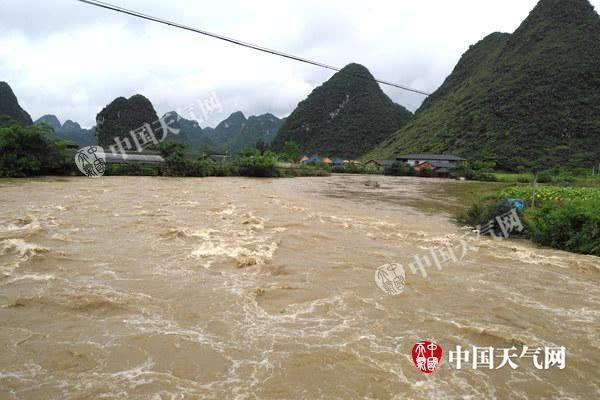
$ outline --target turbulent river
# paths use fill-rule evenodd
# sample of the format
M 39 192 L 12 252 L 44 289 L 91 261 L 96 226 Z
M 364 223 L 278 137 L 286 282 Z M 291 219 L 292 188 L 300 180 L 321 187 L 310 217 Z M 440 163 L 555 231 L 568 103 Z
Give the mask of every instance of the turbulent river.
M 528 241 L 480 239 L 452 222 L 452 211 L 461 207 L 453 194 L 472 183 L 395 177 L 335 176 L 325 178 L 269 179 L 217 178 L 195 179 L 115 177 L 0 180 L 0 399 L 530 399 L 599 399 L 600 393 L 600 258 L 538 248 Z M 515 359 L 519 368 L 475 368 L 467 362 L 460 369 L 449 363 L 448 352 L 457 346 L 507 348 L 566 347 L 566 368 L 534 368 L 531 358 Z M 428 269 L 427 278 L 406 269 L 406 285 L 402 293 L 388 296 L 374 281 L 378 267 L 392 263 L 405 265 L 437 248 L 454 248 L 458 259 Z M 438 343 L 445 350 L 440 367 L 431 375 L 418 372 L 411 355 L 414 344 L 424 339 Z

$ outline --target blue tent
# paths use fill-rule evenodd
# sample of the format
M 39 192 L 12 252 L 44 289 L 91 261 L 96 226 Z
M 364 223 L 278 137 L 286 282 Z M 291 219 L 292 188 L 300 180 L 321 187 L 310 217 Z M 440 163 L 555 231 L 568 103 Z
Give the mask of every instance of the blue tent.
M 321 159 L 320 158 L 313 155 L 314 156 L 309 157 L 309 160 L 306 162 L 315 163 L 320 163 L 321 161 Z
M 344 164 L 344 160 L 343 160 L 339 158 L 335 158 L 333 162 L 336 165 L 340 165 Z

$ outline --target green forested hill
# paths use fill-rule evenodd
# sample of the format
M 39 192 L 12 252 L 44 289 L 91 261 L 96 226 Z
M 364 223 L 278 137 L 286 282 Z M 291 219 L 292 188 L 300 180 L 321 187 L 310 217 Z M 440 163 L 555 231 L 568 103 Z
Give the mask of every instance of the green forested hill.
M 163 120 L 168 122 L 169 126 L 173 131 L 173 132 L 166 140 L 182 143 L 186 146 L 188 150 L 195 152 L 201 151 L 205 151 L 213 149 L 214 145 L 210 139 L 200 126 L 198 122 L 194 120 L 189 120 L 182 117 L 174 111 L 172 111 L 162 116 Z
M 145 97 L 138 94 L 128 99 L 121 97 L 117 98 L 103 109 L 97 116 L 98 125 L 96 129 L 97 141 L 100 146 L 107 146 L 114 145 L 114 138 L 126 138 L 130 132 L 141 128 L 146 124 L 150 124 L 153 128 L 157 128 L 156 123 L 159 119 L 151 102 Z M 160 128 L 154 131 L 159 141 L 162 137 L 162 131 Z
M 17 121 L 20 124 L 24 126 L 34 124 L 30 116 L 26 111 L 22 109 L 18 102 L 17 98 L 8 83 L 4 82 L 0 82 L 0 115 L 5 115 L 10 117 Z
M 425 101 L 413 120 L 370 154 L 375 157 L 386 158 L 399 153 L 447 151 L 473 159 L 496 160 L 500 168 L 513 169 L 519 166 L 543 168 L 556 165 L 581 166 L 598 162 L 600 151 L 600 18 L 587 0 L 541 0 L 529 16 L 512 35 L 497 33 L 488 36 L 465 53 L 452 73 L 435 93 Z
M 384 140 L 391 134 L 405 124 L 412 117 L 412 113 L 401 106 L 394 103 L 382 90 L 365 67 L 357 64 L 350 64 L 312 92 L 306 100 L 302 101 L 282 126 L 273 143 L 275 149 L 282 149 L 285 141 L 294 141 L 299 145 L 302 151 L 308 153 L 353 158 L 362 155 Z

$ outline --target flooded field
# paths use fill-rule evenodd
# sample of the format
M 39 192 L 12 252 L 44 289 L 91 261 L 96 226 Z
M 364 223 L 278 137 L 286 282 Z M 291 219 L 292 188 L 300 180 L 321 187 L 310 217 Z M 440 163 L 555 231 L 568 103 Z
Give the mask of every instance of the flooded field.
M 394 177 L 334 176 L 326 178 L 270 179 L 217 178 L 197 179 L 116 177 L 0 180 L 0 399 L 586 399 L 600 399 L 600 258 L 539 248 L 526 241 L 478 239 L 474 234 L 453 224 L 449 212 L 460 207 L 452 194 L 471 183 Z M 566 346 L 566 369 L 538 370 L 526 359 L 518 360 L 519 368 L 484 369 L 452 368 L 446 353 L 458 345 L 507 348 Z M 375 271 L 389 262 L 407 265 L 416 257 L 445 246 L 455 248 L 461 260 L 431 269 L 426 279 L 407 270 L 405 291 L 396 296 L 389 296 L 375 284 Z M 442 364 L 432 376 L 417 372 L 410 354 L 414 344 L 422 340 L 436 341 L 445 349 Z

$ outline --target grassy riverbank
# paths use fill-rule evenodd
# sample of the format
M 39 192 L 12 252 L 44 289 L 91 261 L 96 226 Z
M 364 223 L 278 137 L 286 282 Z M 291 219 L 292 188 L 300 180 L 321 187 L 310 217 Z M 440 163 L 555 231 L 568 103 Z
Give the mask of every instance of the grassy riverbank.
M 525 201 L 525 209 L 519 214 L 526 229 L 524 235 L 538 244 L 573 252 L 600 256 L 600 187 L 588 187 L 541 185 L 534 189 L 531 185 L 512 185 L 503 183 L 475 187 L 471 190 L 465 190 L 463 196 L 467 209 L 457 215 L 457 220 L 461 223 L 469 225 L 484 224 L 511 208 L 506 202 L 507 198 L 521 199 Z

